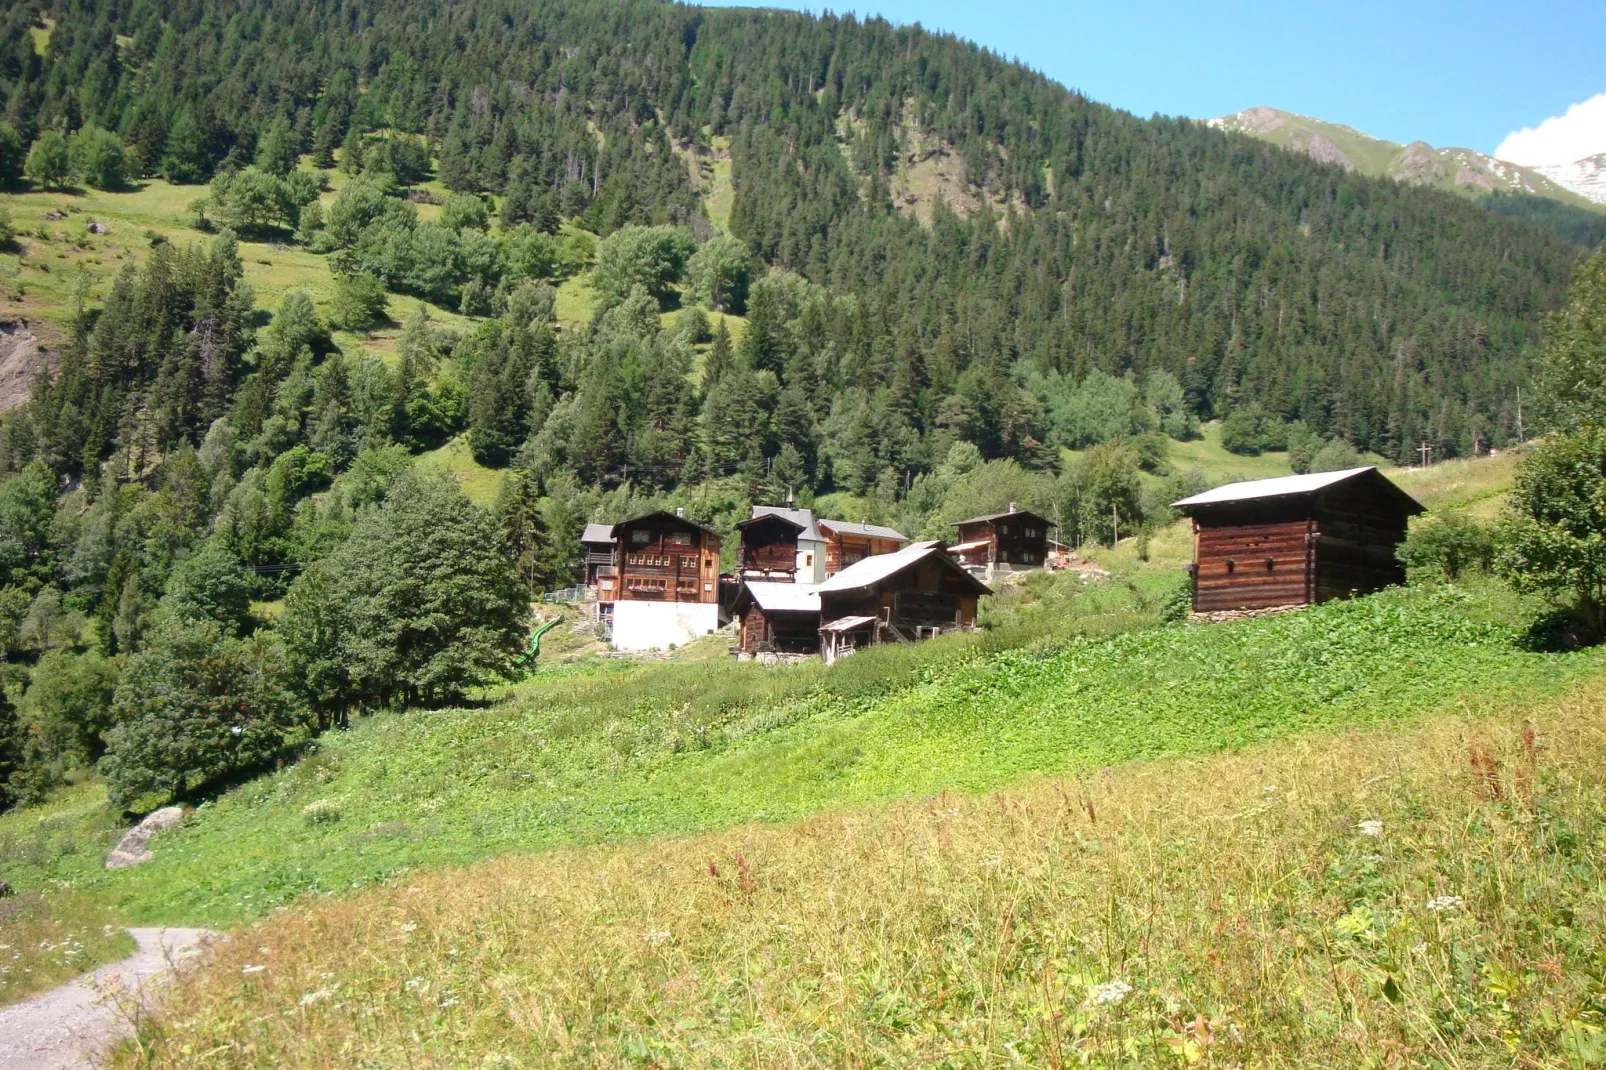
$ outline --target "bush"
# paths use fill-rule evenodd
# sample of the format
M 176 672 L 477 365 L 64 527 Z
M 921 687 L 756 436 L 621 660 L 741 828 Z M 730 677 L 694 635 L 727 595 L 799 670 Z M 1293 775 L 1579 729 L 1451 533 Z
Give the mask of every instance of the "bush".
M 1409 578 L 1414 582 L 1429 581 L 1455 582 L 1469 571 L 1490 571 L 1496 551 L 1495 530 L 1478 523 L 1458 510 L 1447 510 L 1413 519 L 1409 535 L 1397 552 L 1399 560 L 1406 566 Z
M 1326 443 L 1312 458 L 1309 470 L 1314 473 L 1342 471 L 1360 467 L 1362 460 L 1357 450 L 1348 441 L 1335 437 Z
M 29 762 L 40 767 L 32 771 L 31 781 L 47 789 L 61 781 L 64 772 L 96 762 L 105 750 L 104 735 L 114 724 L 110 711 L 118 678 L 118 663 L 94 653 L 76 654 L 57 649 L 46 652 L 35 666 L 30 685 L 23 696 L 21 716 L 27 730 L 30 746 Z
M 1253 456 L 1270 449 L 1274 449 L 1286 442 L 1286 433 L 1279 424 L 1274 428 L 1274 422 L 1258 403 L 1251 402 L 1235 407 L 1223 420 L 1221 428 L 1221 443 L 1227 451 L 1240 455 Z
M 34 184 L 47 189 L 57 189 L 65 187 L 71 178 L 72 164 L 66 139 L 58 131 L 48 130 L 39 135 L 30 149 L 24 167 L 25 177 Z
M 22 177 L 25 158 L 22 139 L 14 127 L 9 123 L 0 121 L 0 185 L 10 186 L 14 184 Z
M 700 247 L 687 263 L 687 278 L 690 293 L 694 300 L 713 309 L 740 315 L 744 313 L 752 269 L 752 261 L 745 243 L 735 237 L 721 236 L 712 239 Z
M 302 810 L 303 819 L 306 825 L 311 826 L 336 823 L 342 818 L 342 813 L 338 805 L 328 800 L 317 800 L 306 805 Z
M 0 249 L 12 249 L 15 245 L 15 233 L 13 221 L 9 206 L 0 205 Z
M 592 286 L 608 301 L 624 301 L 638 284 L 662 304 L 672 285 L 677 281 L 695 246 L 690 231 L 674 226 L 625 226 L 599 244 L 592 279 Z
M 388 298 L 383 282 L 370 272 L 359 272 L 353 275 L 338 275 L 335 281 L 335 294 L 331 311 L 331 322 L 336 326 L 352 332 L 366 332 L 385 320 Z
M 480 197 L 469 194 L 452 194 L 445 199 L 440 218 L 441 224 L 453 230 L 470 229 L 484 231 L 488 229 L 490 216 L 489 209 Z
M 1542 591 L 1571 604 L 1582 630 L 1597 641 L 1606 633 L 1606 426 L 1552 437 L 1538 445 L 1518 469 L 1511 497 L 1514 515 L 1496 560 L 1498 571 L 1520 590 Z
M 117 136 L 95 125 L 85 125 L 73 135 L 69 143 L 69 153 L 73 172 L 87 185 L 102 190 L 122 189 L 126 180 L 126 158 L 122 142 Z
M 229 778 L 264 767 L 307 736 L 308 722 L 288 687 L 290 677 L 280 645 L 271 638 L 232 639 L 217 621 L 169 619 L 158 624 L 146 648 L 131 659 L 116 689 L 112 712 L 117 724 L 107 735 L 108 751 L 99 764 L 112 805 L 125 808 L 143 797 L 190 798 Z

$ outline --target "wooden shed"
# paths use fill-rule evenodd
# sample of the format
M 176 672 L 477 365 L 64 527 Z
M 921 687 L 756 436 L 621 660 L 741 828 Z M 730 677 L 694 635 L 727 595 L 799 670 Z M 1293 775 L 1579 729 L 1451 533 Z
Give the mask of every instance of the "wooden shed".
M 938 542 L 918 542 L 894 553 L 865 558 L 819 584 L 821 649 L 827 663 L 854 647 L 890 641 L 914 641 L 952 630 L 970 629 L 975 625 L 977 602 L 991 590 L 957 562 Z
M 1425 509 L 1372 466 L 1336 472 L 1273 478 L 1231 484 L 1172 503 L 1194 522 L 1195 550 L 1191 568 L 1194 612 L 1206 613 L 1305 605 L 1372 592 L 1405 581 L 1395 552 L 1406 536 L 1408 519 Z
M 769 653 L 816 653 L 819 647 L 820 599 L 816 584 L 750 580 L 743 583 L 735 600 L 732 613 L 739 623 L 738 651 L 750 655 Z
M 896 529 L 880 525 L 821 519 L 817 526 L 825 544 L 825 571 L 827 575 L 833 575 L 868 557 L 894 553 L 908 543 L 908 537 Z
M 612 578 L 617 561 L 616 548 L 613 535 L 613 524 L 587 523 L 580 538 L 586 586 L 595 588 L 598 584 L 599 570 L 608 570 L 607 575 Z
M 825 579 L 826 542 L 810 510 L 786 506 L 765 506 L 755 505 L 750 518 L 737 524 L 741 539 L 738 575 L 744 580 L 815 583 Z

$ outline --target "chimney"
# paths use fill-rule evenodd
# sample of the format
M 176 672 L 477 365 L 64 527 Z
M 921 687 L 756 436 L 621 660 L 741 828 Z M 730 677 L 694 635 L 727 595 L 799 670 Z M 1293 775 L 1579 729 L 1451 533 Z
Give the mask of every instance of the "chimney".
M 789 509 L 795 506 L 795 496 L 792 487 L 789 485 L 786 500 L 786 505 Z
M 1018 511 L 1017 502 L 1010 502 L 1008 510 L 1009 513 L 1014 513 Z
M 684 518 L 685 514 L 684 507 L 677 506 L 675 510 L 675 514 L 677 518 Z

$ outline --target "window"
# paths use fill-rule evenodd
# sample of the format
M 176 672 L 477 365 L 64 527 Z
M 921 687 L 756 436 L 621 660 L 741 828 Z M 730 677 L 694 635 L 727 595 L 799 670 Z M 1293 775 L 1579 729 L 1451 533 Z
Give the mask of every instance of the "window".
M 804 568 L 813 568 L 813 553 L 806 553 L 805 557 Z
M 646 529 L 633 529 L 631 533 L 631 540 L 632 544 L 637 546 L 646 545 L 650 540 L 651 533 Z
M 1000 527 L 1000 532 L 1006 535 L 1010 533 L 1010 529 L 1008 524 L 1001 524 Z
M 1026 527 L 1024 530 L 1025 537 L 1030 538 L 1036 538 L 1039 533 L 1037 529 L 1033 527 Z
M 685 546 L 690 545 L 691 541 L 690 533 L 686 532 L 674 532 L 670 534 L 670 542 L 675 545 Z

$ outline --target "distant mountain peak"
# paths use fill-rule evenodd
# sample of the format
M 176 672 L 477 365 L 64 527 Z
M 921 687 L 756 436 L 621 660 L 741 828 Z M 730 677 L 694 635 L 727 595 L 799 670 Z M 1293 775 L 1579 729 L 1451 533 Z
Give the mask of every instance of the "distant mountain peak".
M 1526 167 L 1462 147 L 1437 148 L 1419 139 L 1403 145 L 1379 139 L 1347 126 L 1260 105 L 1231 115 L 1207 121 L 1211 126 L 1252 136 L 1362 174 L 1449 190 L 1471 196 L 1503 192 L 1543 197 L 1579 207 L 1606 204 L 1606 153 L 1569 164 L 1547 167 Z

